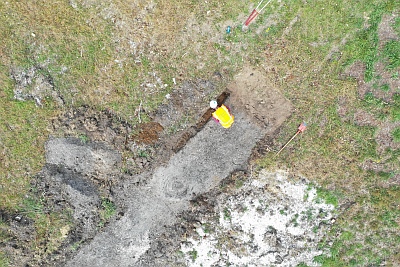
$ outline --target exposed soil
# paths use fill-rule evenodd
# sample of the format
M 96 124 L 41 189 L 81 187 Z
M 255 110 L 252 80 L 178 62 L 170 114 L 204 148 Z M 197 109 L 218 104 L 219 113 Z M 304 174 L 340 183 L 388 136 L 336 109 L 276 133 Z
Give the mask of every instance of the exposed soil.
M 137 136 L 137 141 L 140 143 L 149 144 L 153 144 L 158 141 L 160 133 L 162 132 L 163 128 L 159 123 L 155 122 L 148 122 L 150 123 L 145 123 L 141 125 L 139 132 Z M 132 138 L 136 139 L 135 136 Z
M 27 262 L 31 260 L 31 255 L 29 250 L 23 246 L 23 243 L 32 240 L 35 236 L 35 232 L 34 223 L 26 214 L 16 213 L 12 214 L 6 211 L 0 210 L 0 218 L 3 223 L 0 228 L 3 232 L 7 232 L 6 236 L 2 236 L 3 240 L 1 242 L 2 247 L 2 251 L 15 255 L 20 261 Z
M 227 87 L 232 91 L 232 101 L 237 106 L 244 110 L 251 115 L 252 120 L 260 125 L 261 127 L 268 128 L 268 134 L 274 131 L 278 128 L 273 125 L 281 125 L 290 113 L 292 108 L 290 103 L 280 96 L 280 92 L 274 89 L 273 85 L 256 69 L 247 65 L 236 77 L 234 82 Z

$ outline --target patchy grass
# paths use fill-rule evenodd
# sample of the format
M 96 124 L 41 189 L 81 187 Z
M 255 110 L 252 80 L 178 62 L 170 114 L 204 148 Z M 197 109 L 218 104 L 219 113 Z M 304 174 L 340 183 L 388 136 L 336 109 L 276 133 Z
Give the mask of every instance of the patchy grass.
M 22 204 L 18 208 L 18 212 L 24 216 L 26 216 L 34 221 L 35 234 L 35 238 L 27 244 L 24 244 L 24 247 L 35 251 L 38 259 L 45 257 L 57 250 L 65 239 L 70 228 L 72 220 L 70 215 L 67 210 L 60 213 L 52 212 L 45 204 L 45 199 L 38 197 L 34 190 L 24 197 Z
M 385 57 L 388 61 L 388 62 L 387 66 L 388 70 L 394 70 L 398 69 L 399 66 L 400 68 L 400 43 L 397 41 L 396 41 L 393 40 L 386 43 L 384 48 L 383 51 L 383 57 Z
M 8 77 L 4 74 L 5 65 L 1 65 L 1 78 L 0 117 L 0 192 L 1 198 L 0 205 L 0 209 L 14 212 L 21 209 L 35 221 L 36 239 L 18 244 L 29 250 L 31 249 L 39 255 L 46 255 L 56 250 L 60 245 L 63 239 L 59 233 L 59 228 L 68 224 L 69 219 L 61 214 L 52 213 L 48 214 L 43 213 L 43 204 L 25 196 L 29 194 L 31 178 L 41 169 L 44 162 L 44 143 L 48 134 L 47 128 L 49 118 L 53 117 L 57 112 L 48 106 L 38 109 L 33 102 L 18 102 L 12 99 L 12 84 Z M 0 266 L 7 266 L 8 259 L 0 254 Z M 16 238 L 7 234 L 8 238 Z M 5 242 L 7 239 L 0 238 Z M 8 225 L 3 228 L 7 229 Z M 13 255 L 8 255 L 12 258 Z
M 328 190 L 321 188 L 317 188 L 317 196 L 318 198 L 323 200 L 325 203 L 333 205 L 336 209 L 338 205 L 338 199 L 335 193 L 332 192 Z
M 7 257 L 2 253 L 0 251 L 0 267 L 7 267 L 9 266 L 9 262 Z
M 335 233 L 347 232 L 334 242 L 330 255 L 321 255 L 314 260 L 325 266 L 363 266 L 389 262 L 399 247 L 394 237 L 400 230 L 398 225 L 399 215 L 394 207 L 399 200 L 395 193 L 397 188 L 391 186 L 387 189 L 383 189 L 377 184 L 391 179 L 395 175 L 398 161 L 398 150 L 389 149 L 381 154 L 377 151 L 378 145 L 375 138 L 379 128 L 375 126 L 357 126 L 352 119 L 345 119 L 338 114 L 341 99 L 345 99 L 348 114 L 361 109 L 366 111 L 380 121 L 399 121 L 398 95 L 394 95 L 390 103 L 369 93 L 361 100 L 358 95 L 355 82 L 349 79 L 337 79 L 347 67 L 358 60 L 366 64 L 365 80 L 379 85 L 376 90 L 387 91 L 392 88 L 380 82 L 374 64 L 385 61 L 387 70 L 392 76 L 398 73 L 397 59 L 399 51 L 398 42 L 387 42 L 383 48 L 379 47 L 378 27 L 383 15 L 398 11 L 400 6 L 392 1 L 342 1 L 328 2 L 308 1 L 308 4 L 300 3 L 292 3 L 285 9 L 279 11 L 287 26 L 293 21 L 290 31 L 280 30 L 276 35 L 285 37 L 270 42 L 267 50 L 269 55 L 264 64 L 275 67 L 280 77 L 295 77 L 291 79 L 283 78 L 276 83 L 296 107 L 296 111 L 286 123 L 276 140 L 276 151 L 291 137 L 301 121 L 305 121 L 309 124 L 307 130 L 296 138 L 276 159 L 273 152 L 267 154 L 265 158 L 259 161 L 260 165 L 269 169 L 286 168 L 295 173 L 301 173 L 323 186 L 318 191 L 318 196 L 338 206 L 346 199 L 357 201 L 355 207 L 344 212 L 337 222 L 337 228 L 333 229 L 331 238 L 335 240 Z M 362 164 L 367 161 L 387 164 L 391 171 L 385 172 L 374 172 L 363 169 Z M 395 129 L 392 133 L 394 140 L 397 133 Z M 326 185 L 335 190 L 326 190 Z M 396 19 L 397 30 L 399 21 Z
M 7 98 L 1 98 L 0 113 L 5 115 L 0 122 L 0 147 L 1 151 L 0 172 L 0 192 L 2 196 L 1 208 L 11 209 L 20 203 L 23 197 L 29 189 L 29 182 L 33 175 L 40 170 L 44 162 L 44 143 L 48 134 L 47 129 L 48 118 L 53 117 L 56 111 L 47 108 L 37 109 L 33 102 L 22 102 L 12 101 Z
M 399 192 L 398 188 L 392 188 L 388 190 L 382 189 L 375 189 L 369 199 L 361 198 L 358 205 L 352 208 L 351 214 L 351 218 L 341 218 L 339 225 L 332 230 L 331 234 L 335 235 L 339 234 L 339 238 L 335 239 L 331 249 L 331 256 L 323 255 L 314 259 L 324 266 L 364 266 L 372 264 L 380 264 L 388 260 L 390 256 L 395 254 L 398 246 L 397 242 L 398 224 L 399 212 L 397 206 L 399 201 L 392 202 L 398 196 Z M 361 204 L 370 203 L 373 205 L 371 210 Z M 371 216 L 372 212 L 376 212 L 376 216 Z M 365 237 L 365 231 L 369 233 Z M 334 265 L 335 261 L 338 265 Z
M 377 182 L 390 180 L 395 172 L 375 173 L 364 170 L 361 166 L 364 161 L 380 162 L 382 158 L 398 167 L 399 150 L 388 149 L 383 156 L 378 154 L 376 140 L 377 126 L 359 126 L 337 115 L 341 99 L 345 99 L 350 113 L 362 108 L 380 121 L 400 122 L 400 95 L 394 95 L 390 104 L 368 93 L 363 99 L 358 98 L 355 80 L 338 78 L 346 67 L 357 61 L 366 64 L 365 81 L 375 83 L 378 90 L 389 91 L 389 84 L 381 84 L 375 68 L 376 62 L 384 62 L 393 79 L 398 79 L 400 47 L 398 41 L 389 41 L 379 49 L 378 27 L 383 15 L 399 11 L 399 2 L 386 0 L 356 1 L 273 1 L 245 32 L 240 27 L 258 1 L 176 1 L 160 0 L 153 6 L 145 1 L 134 4 L 118 0 L 102 3 L 94 1 L 87 5 L 74 8 L 64 0 L 49 1 L 41 0 L 30 3 L 10 1 L 0 3 L 0 118 L 0 208 L 10 210 L 22 207 L 35 222 L 38 240 L 31 244 L 41 257 L 57 249 L 63 237 L 59 230 L 68 224 L 68 216 L 46 212 L 39 199 L 24 198 L 30 189 L 29 181 L 44 165 L 44 142 L 49 134 L 47 127 L 50 119 L 63 110 L 50 101 L 38 109 L 32 101 L 20 102 L 13 100 L 14 81 L 10 80 L 10 69 L 14 67 L 25 69 L 36 68 L 50 78 L 68 106 L 90 105 L 100 109 L 108 108 L 132 124 L 139 122 L 134 112 L 141 102 L 144 110 L 142 120 L 149 120 L 148 114 L 160 104 L 166 94 L 174 87 L 173 77 L 179 86 L 183 80 L 210 78 L 214 72 L 222 73 L 224 79 L 216 84 L 221 92 L 229 80 L 245 64 L 251 64 L 258 68 L 274 68 L 276 72 L 265 71 L 268 78 L 293 102 L 296 110 L 276 137 L 277 144 L 284 144 L 302 120 L 310 125 L 277 159 L 272 152 L 259 162 L 260 166 L 272 169 L 284 167 L 306 176 L 322 186 L 317 194 L 326 201 L 339 206 L 344 199 L 354 200 L 356 205 L 344 213 L 331 234 L 331 238 L 343 231 L 331 249 L 332 256 L 320 256 L 315 259 L 325 266 L 354 266 L 379 264 L 400 249 L 399 242 L 392 233 L 398 233 L 399 215 L 394 205 L 399 198 L 396 187 L 380 188 Z M 103 220 L 108 220 L 116 210 L 111 201 L 103 200 Z M 400 19 L 396 18 L 393 28 L 400 35 Z M 397 127 L 392 133 L 394 141 L 399 142 L 400 135 Z M 232 26 L 230 35 L 225 32 L 226 26 Z M 229 220 L 229 210 L 224 210 L 224 217 Z M 6 259 L 0 253 L 0 266 Z M 88 141 L 86 136 L 80 136 L 83 143 Z
M 106 198 L 103 198 L 101 204 L 102 208 L 100 211 L 100 218 L 101 220 L 99 226 L 103 227 L 108 220 L 114 215 L 116 211 L 116 207 L 112 201 Z

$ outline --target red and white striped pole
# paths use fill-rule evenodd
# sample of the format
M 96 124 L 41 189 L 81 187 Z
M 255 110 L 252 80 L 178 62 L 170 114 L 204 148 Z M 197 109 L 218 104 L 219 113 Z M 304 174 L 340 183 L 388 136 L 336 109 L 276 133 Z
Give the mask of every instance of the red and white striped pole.
M 259 15 L 262 11 L 272 0 L 270 0 L 260 9 L 259 10 L 260 5 L 265 1 L 263 0 L 261 0 L 257 6 L 252 12 L 245 22 L 244 25 L 247 26 Z

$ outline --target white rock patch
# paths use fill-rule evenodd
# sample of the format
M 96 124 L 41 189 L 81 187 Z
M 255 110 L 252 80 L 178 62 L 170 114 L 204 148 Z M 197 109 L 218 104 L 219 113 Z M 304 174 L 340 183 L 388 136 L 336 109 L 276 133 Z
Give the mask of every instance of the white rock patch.
M 181 244 L 181 250 L 184 254 L 187 266 L 296 266 L 301 263 L 311 266 L 319 266 L 313 261 L 313 257 L 328 252 L 319 250 L 317 246 L 326 231 L 330 227 L 334 206 L 326 204 L 321 200 L 317 198 L 316 190 L 304 179 L 289 180 L 287 172 L 280 171 L 276 173 L 263 172 L 250 183 L 246 184 L 234 195 L 228 196 L 224 195 L 220 198 L 218 207 L 219 221 L 210 221 L 205 218 L 197 229 L 198 236 L 190 236 L 186 242 Z

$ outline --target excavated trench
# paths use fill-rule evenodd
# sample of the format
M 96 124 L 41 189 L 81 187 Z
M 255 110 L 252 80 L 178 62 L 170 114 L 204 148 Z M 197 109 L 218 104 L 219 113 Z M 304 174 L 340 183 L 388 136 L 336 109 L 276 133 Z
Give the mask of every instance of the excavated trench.
M 176 153 L 183 148 L 188 141 L 190 139 L 196 135 L 202 129 L 212 116 L 213 109 L 209 108 L 200 118 L 196 123 L 196 124 L 192 126 L 188 129 L 182 134 L 180 136 L 177 140 L 175 145 L 173 146 L 172 150 Z M 225 102 L 228 98 L 230 94 L 230 93 L 226 91 L 222 93 L 217 97 L 217 101 L 218 105 L 225 103 Z

